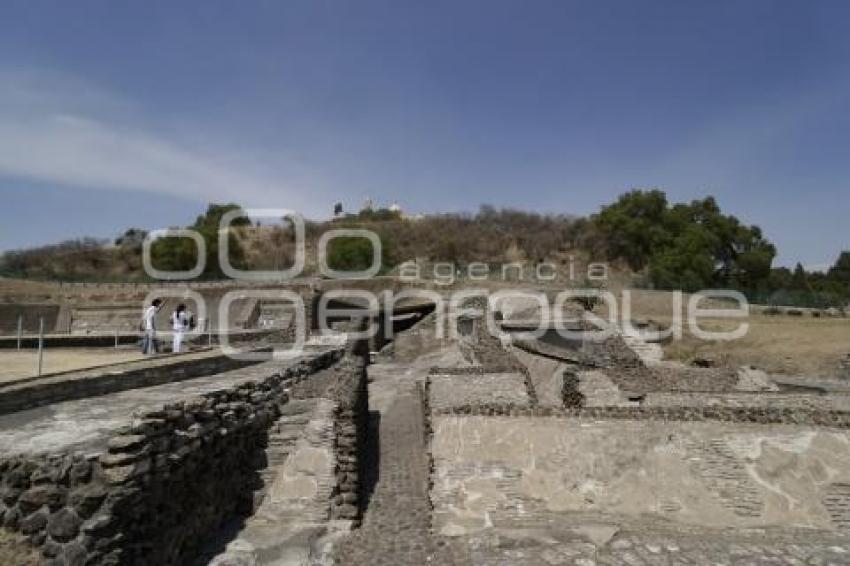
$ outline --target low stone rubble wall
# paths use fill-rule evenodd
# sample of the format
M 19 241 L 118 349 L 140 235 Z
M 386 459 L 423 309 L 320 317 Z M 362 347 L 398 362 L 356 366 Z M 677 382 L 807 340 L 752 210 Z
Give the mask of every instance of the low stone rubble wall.
M 287 344 L 294 341 L 294 330 L 286 334 L 275 335 L 271 329 L 230 329 L 226 331 L 214 331 L 210 334 L 202 334 L 195 336 L 186 336 L 183 344 L 202 346 L 221 345 L 223 335 L 231 344 L 268 339 L 273 339 L 278 344 Z M 102 348 L 115 346 L 116 336 L 114 329 L 107 329 L 103 332 L 88 334 L 46 334 L 43 338 L 43 344 L 46 349 L 55 348 Z M 121 330 L 117 336 L 118 345 L 139 345 L 141 338 L 141 333 L 136 330 L 130 331 Z M 21 348 L 26 349 L 38 347 L 38 334 L 27 333 L 21 337 Z M 0 336 L 0 349 L 17 349 L 17 337 L 13 335 Z M 161 346 L 170 348 L 170 339 L 164 335 L 160 336 Z
M 433 410 L 434 415 L 522 417 L 579 417 L 593 419 L 620 419 L 639 420 L 643 419 L 677 421 L 711 421 L 762 424 L 789 424 L 839 428 L 850 428 L 850 411 L 828 411 L 816 409 L 781 407 L 761 407 L 745 406 L 733 407 L 715 406 L 597 407 L 567 408 L 536 407 L 530 408 L 488 404 L 469 404 L 445 410 Z
M 264 378 L 142 414 L 110 440 L 106 454 L 60 454 L 38 458 L 16 457 L 0 462 L 0 514 L 4 528 L 19 532 L 41 551 L 49 565 L 103 564 L 176 565 L 187 563 L 204 541 L 225 519 L 252 511 L 254 491 L 259 488 L 260 471 L 265 465 L 265 449 L 269 427 L 278 417 L 292 385 L 339 361 L 343 351 L 333 350 L 316 355 Z
M 562 382 L 562 396 L 564 408 L 579 408 L 585 405 L 585 397 L 579 389 L 580 383 L 578 372 L 571 370 L 564 370 Z
M 331 518 L 360 521 L 364 505 L 362 498 L 362 490 L 365 474 L 365 453 L 367 442 L 369 415 L 366 368 L 361 359 L 348 368 L 347 377 L 339 382 L 339 388 L 335 390 L 335 399 L 338 403 L 335 420 L 337 467 L 337 487 L 331 510 Z
M 83 564 L 90 553 L 79 541 L 88 535 L 95 522 L 92 517 L 106 500 L 108 490 L 103 481 L 95 478 L 96 458 L 77 454 L 32 459 L 24 457 L 14 457 L 0 463 L 0 476 L 2 480 L 2 524 L 6 529 L 16 531 L 24 535 L 32 545 L 39 547 L 45 557 L 63 556 L 64 560 L 56 564 Z

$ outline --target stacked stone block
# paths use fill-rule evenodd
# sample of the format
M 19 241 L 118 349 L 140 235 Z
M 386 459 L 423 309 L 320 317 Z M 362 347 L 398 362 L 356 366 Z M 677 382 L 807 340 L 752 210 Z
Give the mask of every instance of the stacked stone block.
M 200 545 L 228 519 L 252 511 L 254 491 L 260 487 L 260 471 L 264 466 L 268 429 L 279 415 L 291 385 L 339 361 L 343 351 L 334 350 L 311 357 L 264 379 L 245 383 L 137 416 L 132 423 L 109 440 L 105 454 L 66 454 L 36 457 L 13 457 L 0 462 L 0 517 L 5 528 L 19 532 L 44 555 L 44 563 L 53 566 L 86 564 L 183 565 L 196 553 Z
M 347 364 L 343 364 L 341 379 L 336 385 L 333 397 L 336 402 L 335 421 L 337 468 L 336 474 L 337 486 L 331 510 L 331 518 L 359 521 L 361 517 L 363 504 L 361 493 L 366 464 L 364 456 L 367 441 L 369 412 L 366 368 L 361 358 L 354 358 Z

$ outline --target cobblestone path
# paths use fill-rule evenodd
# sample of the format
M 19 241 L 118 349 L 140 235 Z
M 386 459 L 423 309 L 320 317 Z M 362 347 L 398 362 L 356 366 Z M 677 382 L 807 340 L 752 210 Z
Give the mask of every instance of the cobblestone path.
M 336 547 L 335 558 L 337 565 L 392 566 L 435 564 L 469 564 L 470 560 L 464 544 L 430 536 L 429 470 L 421 399 L 412 374 L 398 376 L 404 369 L 383 364 L 370 367 L 370 407 L 377 410 L 379 417 L 372 420 L 377 426 L 378 436 L 376 466 L 377 479 L 362 526 Z
M 536 566 L 541 565 L 614 566 L 795 565 L 850 566 L 850 544 L 843 534 L 813 532 L 809 535 L 763 536 L 768 533 L 703 532 L 687 528 L 657 531 L 647 525 L 613 526 L 609 537 L 597 541 L 582 531 L 583 523 L 564 519 L 542 530 L 490 529 L 466 536 L 448 537 L 431 533 L 431 508 L 429 498 L 429 464 L 422 402 L 417 385 L 427 370 L 415 365 L 386 363 L 370 366 L 370 406 L 376 441 L 371 455 L 373 476 L 366 484 L 374 486 L 361 526 L 334 546 L 334 561 L 337 566 L 447 566 L 462 565 L 491 566 Z

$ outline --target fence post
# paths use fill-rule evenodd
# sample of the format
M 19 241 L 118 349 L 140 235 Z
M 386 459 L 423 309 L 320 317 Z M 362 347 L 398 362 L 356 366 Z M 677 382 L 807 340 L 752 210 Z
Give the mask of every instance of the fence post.
M 42 376 L 43 360 L 44 333 L 44 318 L 40 316 L 39 323 L 38 348 L 38 359 L 37 376 Z
M 114 343 L 114 347 L 117 349 L 119 346 L 119 331 L 118 327 L 116 327 L 114 333 L 114 339 L 115 339 Z
M 212 332 L 211 323 L 210 319 L 207 319 L 206 323 L 207 327 L 208 339 L 208 347 L 212 347 Z
M 22 326 L 23 318 L 22 314 L 19 314 L 17 320 L 17 349 L 20 350 L 21 348 L 22 336 L 23 324 Z

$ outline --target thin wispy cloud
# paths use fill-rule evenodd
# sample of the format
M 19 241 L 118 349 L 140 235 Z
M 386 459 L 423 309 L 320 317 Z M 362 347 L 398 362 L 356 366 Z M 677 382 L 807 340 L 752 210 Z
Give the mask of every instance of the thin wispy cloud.
M 714 195 L 724 210 L 760 227 L 778 247 L 780 264 L 832 262 L 848 240 L 848 93 L 850 41 L 844 28 L 849 9 L 840 3 L 750 3 L 738 7 L 661 0 L 612 12 L 609 3 L 545 3 L 521 10 L 488 2 L 463 3 L 446 20 L 444 7 L 381 3 L 354 8 L 320 3 L 265 3 L 236 10 L 191 3 L 169 6 L 167 17 L 123 3 L 15 4 L 0 24 L 0 187 L 6 206 L 0 208 L 0 246 L 24 245 L 87 234 L 109 235 L 127 227 L 187 223 L 209 200 L 297 209 L 312 217 L 329 216 L 338 200 L 351 212 L 368 196 L 383 204 L 398 200 L 407 212 L 475 211 L 481 203 L 551 212 L 590 214 L 631 187 L 660 187 L 674 203 Z M 73 208 L 73 218 L 56 219 Z
M 129 101 L 75 78 L 32 72 L 0 72 L 0 174 L 16 178 L 60 185 L 119 191 L 123 190 L 146 191 L 201 201 L 232 200 L 251 205 L 272 205 L 271 197 L 286 201 L 291 209 L 305 204 L 297 190 L 272 176 L 229 165 L 240 160 L 236 152 L 195 147 L 172 139 L 166 134 L 140 126 L 145 115 Z

